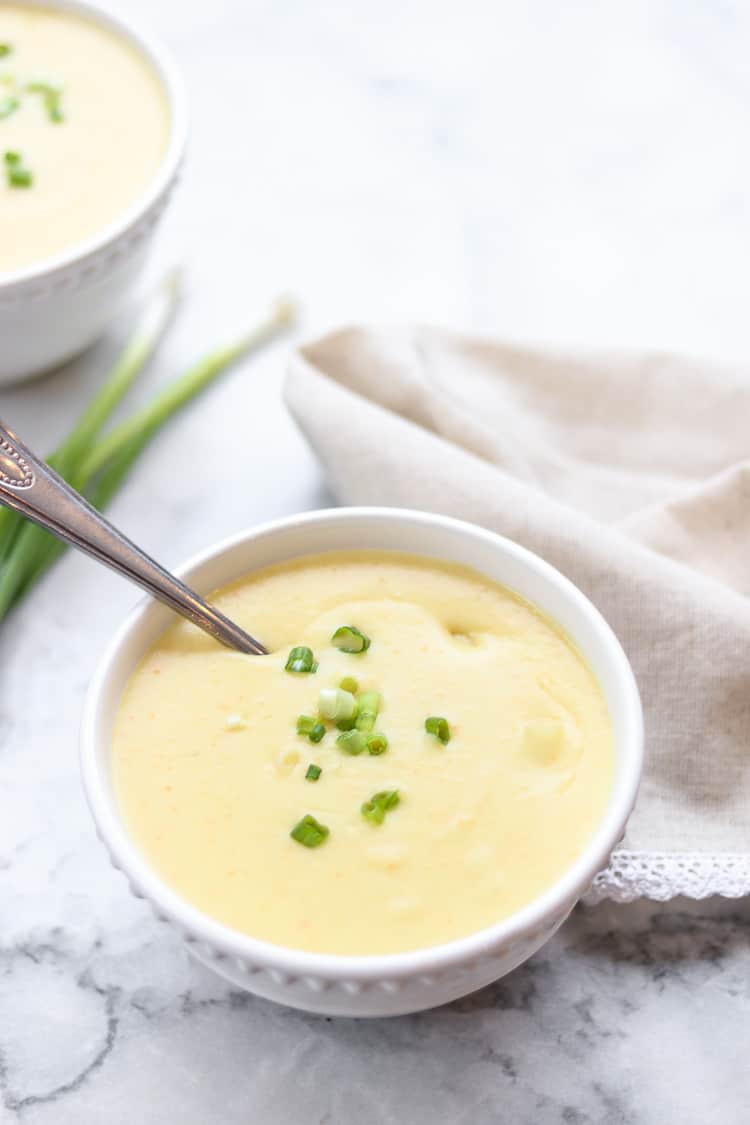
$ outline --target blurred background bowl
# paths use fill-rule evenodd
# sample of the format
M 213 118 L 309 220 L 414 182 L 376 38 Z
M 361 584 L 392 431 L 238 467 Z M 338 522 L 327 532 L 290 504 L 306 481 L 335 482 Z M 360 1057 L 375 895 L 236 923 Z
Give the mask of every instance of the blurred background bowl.
M 167 205 L 182 163 L 188 132 L 186 95 L 178 70 L 164 47 L 129 21 L 82 0 L 14 0 L 19 3 L 77 13 L 95 21 L 129 41 L 150 61 L 163 85 L 170 112 L 170 136 L 159 167 L 145 192 L 113 221 L 93 236 L 60 254 L 18 270 L 0 273 L 0 383 L 16 382 L 52 368 L 81 352 L 101 335 L 131 291 L 147 259 L 156 226 Z

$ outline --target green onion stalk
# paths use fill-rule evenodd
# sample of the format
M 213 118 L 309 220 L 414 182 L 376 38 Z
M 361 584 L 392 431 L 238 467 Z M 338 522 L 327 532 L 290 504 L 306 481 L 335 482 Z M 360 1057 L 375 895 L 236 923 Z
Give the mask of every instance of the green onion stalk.
M 179 274 L 171 273 L 150 300 L 131 337 L 101 387 L 64 442 L 47 458 L 50 465 L 99 510 L 106 506 L 124 482 L 139 455 L 161 428 L 235 362 L 266 344 L 293 322 L 296 310 L 289 300 L 279 300 L 264 320 L 239 339 L 208 354 L 154 396 L 150 402 L 102 436 L 103 427 L 158 346 L 173 316 L 179 293 Z M 0 621 L 65 549 L 64 545 L 44 530 L 7 509 L 0 509 Z

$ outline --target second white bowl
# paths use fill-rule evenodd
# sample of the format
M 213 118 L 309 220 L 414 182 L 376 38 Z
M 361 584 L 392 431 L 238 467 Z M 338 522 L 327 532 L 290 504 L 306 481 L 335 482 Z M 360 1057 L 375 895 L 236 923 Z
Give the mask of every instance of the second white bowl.
M 169 141 L 159 168 L 144 193 L 116 219 L 94 236 L 59 255 L 26 268 L 0 274 L 0 384 L 19 381 L 42 372 L 75 356 L 100 336 L 131 291 L 145 263 L 156 226 L 166 206 L 179 171 L 187 139 L 187 108 L 183 84 L 168 52 L 149 35 L 137 29 L 127 20 L 114 16 L 83 0 L 14 0 L 23 3 L 79 13 L 128 40 L 151 62 L 162 83 L 169 105 L 171 125 Z
M 335 550 L 370 549 L 402 551 L 466 565 L 511 588 L 561 625 L 589 663 L 605 694 L 615 731 L 616 766 L 612 792 L 600 826 L 577 859 L 551 888 L 517 913 L 480 932 L 444 945 L 396 955 L 362 957 L 312 954 L 279 947 L 232 930 L 184 901 L 161 880 L 126 832 L 115 798 L 110 767 L 111 730 L 121 693 L 134 668 L 172 618 L 168 609 L 150 600 L 142 603 L 114 638 L 89 689 L 82 730 L 82 765 L 84 786 L 96 824 L 114 865 L 124 872 L 134 893 L 149 900 L 158 916 L 176 928 L 196 957 L 238 986 L 266 998 L 318 1013 L 354 1016 L 393 1015 L 432 1007 L 473 991 L 497 979 L 526 959 L 554 933 L 598 872 L 605 867 L 624 830 L 636 796 L 642 764 L 642 713 L 633 674 L 617 639 L 597 610 L 573 584 L 541 559 L 512 542 L 473 525 L 440 516 L 397 509 L 355 508 L 314 512 L 258 527 L 216 546 L 179 569 L 177 574 L 204 593 L 258 569 L 301 555 Z

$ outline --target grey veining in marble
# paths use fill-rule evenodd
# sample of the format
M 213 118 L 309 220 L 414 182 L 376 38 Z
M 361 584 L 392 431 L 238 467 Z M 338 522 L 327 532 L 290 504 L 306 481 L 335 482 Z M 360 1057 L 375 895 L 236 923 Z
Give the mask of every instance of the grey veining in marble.
M 275 292 L 292 288 L 304 299 L 308 333 L 360 318 L 432 321 L 481 332 L 581 344 L 621 343 L 746 357 L 750 246 L 750 71 L 747 66 L 750 14 L 744 5 L 638 0 L 626 4 L 525 2 L 232 0 L 120 0 L 131 14 L 146 16 L 175 51 L 192 93 L 194 128 L 190 158 L 152 274 L 176 259 L 186 264 L 189 284 L 184 311 L 134 399 L 246 324 Z M 554 1125 L 742 1125 L 750 1119 L 750 909 L 747 902 L 580 908 L 549 946 L 501 984 L 443 1010 L 379 1024 L 316 1019 L 234 993 L 187 957 L 108 865 L 91 827 L 76 771 L 77 730 L 83 694 L 98 654 L 134 597 L 127 585 L 81 558 L 66 557 L 0 633 L 0 1120 L 3 1125 L 299 1125 Z M 319 468 L 283 411 L 279 394 L 286 346 L 279 345 L 235 370 L 158 438 L 111 509 L 114 520 L 167 566 L 249 523 L 330 502 Z M 0 393 L 0 413 L 40 450 L 51 447 L 94 386 L 125 325 L 88 354 L 40 383 Z M 218 492 L 211 475 L 196 471 L 196 451 L 209 433 L 219 433 L 237 485 Z
M 715 904 L 579 909 L 560 935 L 525 966 L 488 989 L 437 1011 L 388 1021 L 337 1021 L 288 1011 L 232 990 L 190 960 L 177 943 L 137 905 L 118 903 L 117 918 L 87 932 L 74 924 L 34 931 L 2 953 L 0 983 L 2 1087 L 8 1119 L 43 1125 L 78 1125 L 82 1122 L 132 1123 L 246 1121 L 348 1125 L 355 1120 L 375 1122 L 547 1125 L 555 1122 L 642 1125 L 745 1122 L 748 1096 L 747 1028 L 750 1017 L 750 915 L 746 906 L 717 912 Z M 80 894 L 77 910 L 86 910 L 87 894 Z

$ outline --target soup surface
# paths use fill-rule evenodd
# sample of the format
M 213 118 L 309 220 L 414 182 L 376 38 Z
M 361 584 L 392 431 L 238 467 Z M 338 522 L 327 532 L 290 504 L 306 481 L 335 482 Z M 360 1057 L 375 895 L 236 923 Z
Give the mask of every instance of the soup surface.
M 517 910 L 551 885 L 586 844 L 603 814 L 614 775 L 613 733 L 604 697 L 590 669 L 559 629 L 512 593 L 470 570 L 408 555 L 365 551 L 311 556 L 256 573 L 215 595 L 218 606 L 274 650 L 265 658 L 226 651 L 185 621 L 172 626 L 156 643 L 131 678 L 121 701 L 113 735 L 113 768 L 117 795 L 127 828 L 154 868 L 183 898 L 231 927 L 274 943 L 318 952 L 360 954 L 399 952 L 434 945 L 483 929 Z M 318 743 L 304 732 L 318 716 L 321 689 L 343 714 L 354 694 L 359 710 L 353 731 L 340 731 L 330 719 Z M 314 672 L 285 670 L 293 646 L 308 646 L 318 666 Z M 356 632 L 331 641 L 339 626 L 352 625 L 372 642 L 361 654 L 340 651 L 336 644 L 359 645 Z
M 128 41 L 95 22 L 72 13 L 0 2 L 0 273 L 41 262 L 94 235 L 119 216 L 143 192 L 154 175 L 166 149 L 171 126 L 166 93 L 150 61 Z

